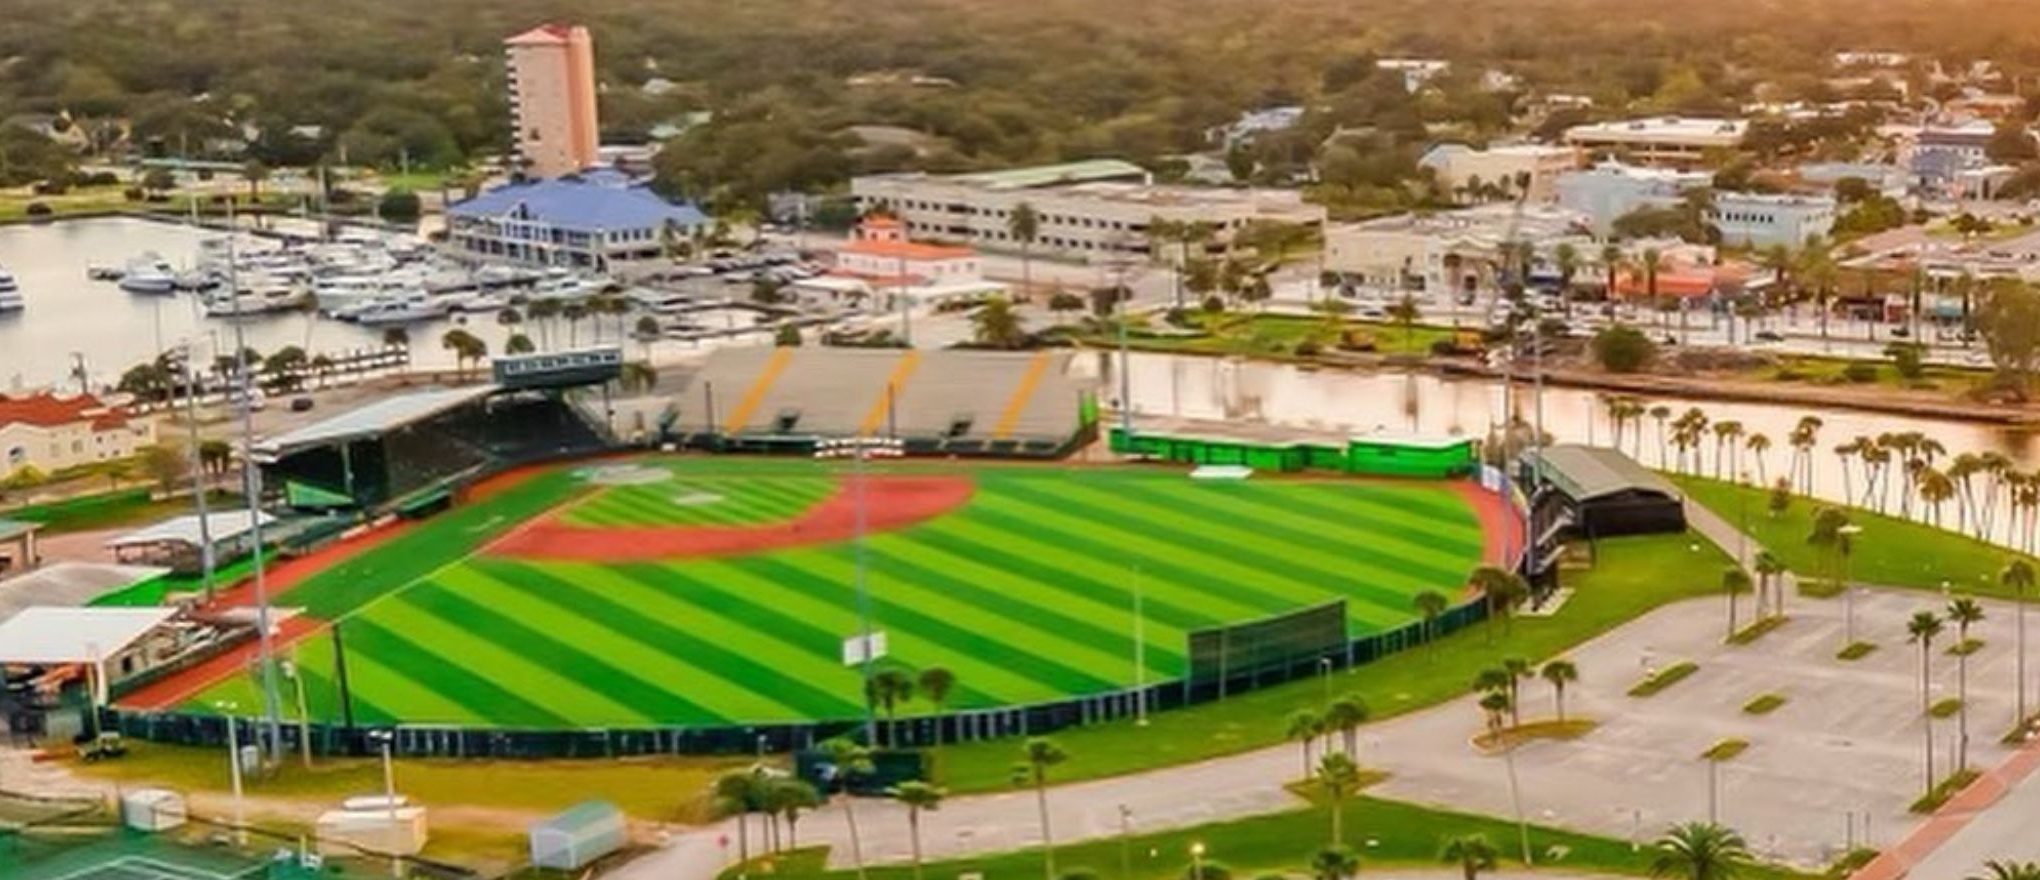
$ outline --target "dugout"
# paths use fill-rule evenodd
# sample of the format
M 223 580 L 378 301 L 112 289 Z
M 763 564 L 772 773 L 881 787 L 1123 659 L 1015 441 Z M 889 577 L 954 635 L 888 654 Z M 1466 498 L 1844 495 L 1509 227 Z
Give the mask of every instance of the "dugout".
M 1567 444 L 1524 452 L 1518 463 L 1520 485 L 1537 487 L 1531 496 L 1531 521 L 1540 546 L 1572 535 L 1592 540 L 1604 537 L 1685 531 L 1684 497 L 1670 482 L 1614 448 Z

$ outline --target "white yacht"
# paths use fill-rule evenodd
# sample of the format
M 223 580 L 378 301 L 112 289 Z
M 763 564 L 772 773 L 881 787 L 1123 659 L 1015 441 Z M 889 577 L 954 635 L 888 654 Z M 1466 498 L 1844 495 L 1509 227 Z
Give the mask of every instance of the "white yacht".
M 533 284 L 526 297 L 533 302 L 547 299 L 570 300 L 584 299 L 600 293 L 607 287 L 605 283 L 588 279 L 567 270 L 554 268 L 548 271 Z
M 366 326 L 395 325 L 422 322 L 443 317 L 449 312 L 450 304 L 442 298 L 433 297 L 421 290 L 414 290 L 407 293 L 386 298 L 370 305 L 355 313 L 352 319 Z
M 148 252 L 129 261 L 119 282 L 120 288 L 131 293 L 154 294 L 169 294 L 175 292 L 178 273 L 174 266 L 154 252 Z
M 20 291 L 17 279 L 3 268 L 0 268 L 0 314 L 22 311 L 25 307 L 25 302 Z
M 238 277 L 236 285 L 238 293 L 230 294 L 223 290 L 215 291 L 206 298 L 205 313 L 208 317 L 227 318 L 295 310 L 303 304 L 303 289 L 286 277 L 261 275 Z

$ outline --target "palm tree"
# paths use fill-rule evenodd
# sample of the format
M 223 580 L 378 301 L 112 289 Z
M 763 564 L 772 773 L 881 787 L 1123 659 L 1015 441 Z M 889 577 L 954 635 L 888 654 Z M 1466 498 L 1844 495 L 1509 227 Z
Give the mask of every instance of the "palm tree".
M 1331 844 L 1336 847 L 1343 845 L 1343 814 L 1346 801 L 1360 789 L 1361 778 L 1358 766 L 1347 754 L 1331 753 L 1323 756 L 1317 768 L 1317 779 L 1330 806 L 1331 818 Z
M 819 807 L 822 802 L 821 794 L 810 784 L 804 780 L 788 777 L 782 777 L 771 781 L 771 801 L 785 821 L 787 830 L 787 849 L 798 848 L 797 825 L 802 813 Z
M 1459 865 L 1464 880 L 1478 880 L 1479 872 L 1496 869 L 1498 861 L 1498 853 L 1483 834 L 1473 834 L 1449 838 L 1441 849 L 1439 858 L 1443 863 Z
M 1286 730 L 1286 737 L 1301 744 L 1303 772 L 1307 777 L 1310 773 L 1313 762 L 1313 747 L 1315 740 L 1325 731 L 1325 721 L 1320 715 L 1309 710 L 1299 710 L 1290 716 Z
M 1553 251 L 1554 262 L 1560 278 L 1559 292 L 1561 299 L 1562 316 L 1569 320 L 1573 293 L 1573 282 L 1581 266 L 1581 259 L 1577 248 L 1569 242 L 1561 242 Z
M 1488 642 L 1492 643 L 1493 635 L 1492 621 L 1497 617 L 1502 618 L 1506 630 L 1511 624 L 1511 612 L 1529 595 L 1529 584 L 1518 573 L 1494 566 L 1484 566 L 1475 570 L 1470 577 L 1470 582 L 1486 599 L 1489 612 Z
M 1426 590 L 1413 597 L 1413 604 L 1422 616 L 1422 633 L 1429 652 L 1435 655 L 1435 636 L 1436 622 L 1449 606 L 1449 599 L 1441 592 L 1434 590 Z
M 1512 656 L 1503 659 L 1501 668 L 1508 677 L 1507 691 L 1510 700 L 1511 724 L 1521 725 L 1520 715 L 1521 701 L 1520 686 L 1523 681 L 1536 677 L 1537 671 L 1527 658 Z
M 1033 737 L 1026 742 L 1022 750 L 1023 761 L 1016 769 L 1016 778 L 1030 782 L 1035 789 L 1043 843 L 1045 880 L 1057 880 L 1054 847 L 1047 796 L 1048 769 L 1067 760 L 1067 753 L 1053 740 L 1043 737 Z
M 578 322 L 586 318 L 589 313 L 588 306 L 582 302 L 575 301 L 564 304 L 560 309 L 560 317 L 567 321 L 569 325 L 569 348 L 577 347 L 578 343 Z
M 1356 693 L 1332 701 L 1325 709 L 1324 723 L 1327 731 L 1335 730 L 1341 734 L 1345 755 L 1357 758 L 1357 731 L 1370 717 L 1368 706 Z
M 505 353 L 511 355 L 531 354 L 535 351 L 536 347 L 530 337 L 522 333 L 514 333 L 505 340 Z
M 1412 348 L 1414 344 L 1414 327 L 1421 316 L 1419 304 L 1413 295 L 1406 293 L 1386 308 L 1386 315 L 1403 329 L 1405 349 Z
M 975 342 L 982 346 L 999 349 L 1014 349 L 1022 347 L 1026 343 L 1027 335 L 1020 317 L 1013 311 L 1011 302 L 1003 296 L 994 296 L 983 303 L 972 315 L 971 320 Z
M 756 811 L 762 798 L 761 777 L 756 768 L 729 771 L 718 777 L 712 787 L 712 794 L 719 812 L 725 815 L 735 815 L 738 819 L 739 862 L 749 862 L 748 836 L 748 816 Z
M 1771 590 L 1772 600 L 1775 607 L 1774 616 L 1784 617 L 1784 603 L 1785 587 L 1783 576 L 1786 570 L 1782 561 L 1768 550 L 1760 550 L 1755 558 L 1754 567 L 1758 575 L 1765 583 L 1767 589 Z
M 861 840 L 854 810 L 855 797 L 851 793 L 853 778 L 870 775 L 874 770 L 871 752 L 869 748 L 854 741 L 840 737 L 822 742 L 820 750 L 843 797 L 845 818 L 850 838 L 853 861 L 859 880 L 866 880 L 867 874 L 862 858 Z
M 1924 741 L 1925 789 L 1930 794 L 1934 785 L 1932 719 L 1930 699 L 1932 643 L 1944 630 L 1943 621 L 1932 612 L 1923 610 L 1915 613 L 1907 623 L 1908 640 L 1921 648 L 1921 672 L 1920 687 Z
M 1478 702 L 1478 707 L 1483 710 L 1490 734 L 1498 735 L 1505 729 L 1507 716 L 1514 710 L 1506 689 L 1487 692 Z
M 456 328 L 446 332 L 442 337 L 442 348 L 454 352 L 456 358 L 457 370 L 461 379 L 465 381 L 467 368 L 470 361 L 478 361 L 486 357 L 487 347 L 485 342 L 464 329 Z
M 1651 876 L 1679 880 L 1734 880 L 1751 861 L 1751 854 L 1745 840 L 1731 829 L 1711 823 L 1693 822 L 1673 826 L 1656 844 L 1656 852 L 1651 864 Z
M 1672 411 L 1668 405 L 1658 404 L 1650 407 L 1647 414 L 1656 422 L 1660 453 L 1658 465 L 1660 469 L 1666 468 L 1668 447 L 1667 440 L 1667 423 Z
M 553 320 L 561 315 L 563 308 L 562 301 L 554 297 L 546 297 L 530 303 L 527 309 L 530 320 L 538 324 L 540 332 L 540 341 L 548 348 L 552 346 L 551 332 Z
M 873 673 L 867 685 L 867 697 L 882 708 L 887 718 L 886 744 L 897 747 L 897 725 L 896 714 L 897 704 L 912 699 L 914 680 L 904 671 L 897 668 L 884 668 Z
M 1578 669 L 1575 663 L 1563 658 L 1546 661 L 1540 672 L 1541 677 L 1553 686 L 1557 719 L 1563 724 L 1566 718 L 1565 707 L 1565 694 L 1568 684 L 1578 681 Z
M 2017 697 L 2015 725 L 2027 724 L 2026 680 L 2025 614 L 2027 595 L 2035 583 L 2035 570 L 2029 562 L 2022 558 L 2016 558 L 2004 567 L 1999 576 L 2000 583 L 2013 593 L 2016 602 L 2015 619 L 2017 634 L 2015 672 Z
M 1992 860 L 1985 863 L 1983 874 L 1971 874 L 1966 880 L 2040 880 L 2040 863 Z
M 1745 441 L 1745 448 L 1750 453 L 1755 464 L 1756 474 L 1756 481 L 1758 485 L 1765 485 L 1768 481 L 1765 464 L 1765 455 L 1772 446 L 1772 442 L 1768 436 L 1761 432 L 1752 432 Z
M 918 675 L 916 681 L 921 694 L 931 703 L 938 720 L 935 730 L 935 745 L 939 748 L 942 742 L 939 718 L 943 715 L 948 700 L 955 686 L 956 678 L 952 671 L 943 666 L 931 666 L 921 671 Z
M 920 829 L 920 816 L 923 811 L 937 810 L 947 793 L 944 789 L 919 781 L 905 781 L 886 790 L 888 795 L 906 806 L 913 866 L 915 880 L 923 878 L 923 862 Z
M 382 335 L 382 344 L 384 348 L 393 348 L 408 349 L 410 345 L 410 337 L 408 331 L 402 327 L 391 327 L 385 329 Z
M 1829 579 L 1846 589 L 1839 563 L 1849 555 L 1849 536 L 1845 529 L 1850 525 L 1846 511 L 1838 507 L 1822 506 L 1813 515 L 1812 529 L 1807 540 L 1808 544 L 1820 549 L 1827 558 Z
M 1645 248 L 1640 256 L 1639 267 L 1643 276 L 1646 296 L 1651 308 L 1660 314 L 1660 327 L 1664 326 L 1662 304 L 1659 297 L 1659 278 L 1662 267 L 1662 256 L 1656 248 Z
M 1040 216 L 1030 203 L 1021 202 L 1008 214 L 1007 233 L 1021 245 L 1022 279 L 1022 297 L 1031 296 L 1031 249 L 1040 232 Z
M 1313 880 L 1349 880 L 1357 874 L 1360 868 L 1359 858 L 1350 848 L 1342 846 L 1333 846 L 1320 849 L 1314 853 L 1310 861 L 1310 872 Z
M 1751 590 L 1751 576 L 1738 565 L 1731 565 L 1722 572 L 1721 579 L 1722 588 L 1727 597 L 1728 619 L 1728 639 L 1732 640 L 1737 632 L 1738 612 L 1738 595 Z
M 1986 615 L 1982 606 L 1973 597 L 1961 596 L 1950 601 L 1946 610 L 1948 620 L 1954 623 L 1957 629 L 1958 685 L 1958 700 L 1960 704 L 1958 719 L 1957 771 L 1967 770 L 1968 725 L 1967 674 L 1968 657 L 1976 646 L 1971 644 L 1968 635 L 1971 626 L 1984 620 Z

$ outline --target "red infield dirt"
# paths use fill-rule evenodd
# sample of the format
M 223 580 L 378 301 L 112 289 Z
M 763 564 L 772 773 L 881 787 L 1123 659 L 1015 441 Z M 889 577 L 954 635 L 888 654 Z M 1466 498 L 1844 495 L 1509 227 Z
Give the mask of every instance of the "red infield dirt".
M 851 539 L 856 534 L 856 489 L 853 478 L 844 479 L 833 494 L 790 521 L 752 526 L 710 526 L 615 528 L 578 527 L 565 524 L 554 515 L 507 534 L 483 551 L 490 555 L 565 561 L 634 561 L 743 554 Z M 886 475 L 866 478 L 867 529 L 875 532 L 907 527 L 957 509 L 970 500 L 975 484 L 967 477 Z

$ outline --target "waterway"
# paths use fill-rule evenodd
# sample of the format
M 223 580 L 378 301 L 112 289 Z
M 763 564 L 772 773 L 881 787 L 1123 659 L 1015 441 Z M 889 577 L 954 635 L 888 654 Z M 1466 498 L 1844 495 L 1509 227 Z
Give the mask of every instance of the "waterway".
M 1128 372 L 1130 396 L 1135 414 L 1216 421 L 1265 423 L 1341 433 L 1389 432 L 1485 437 L 1492 427 L 1506 423 L 1503 383 L 1492 379 L 1447 377 L 1426 373 L 1362 372 L 1305 368 L 1279 363 L 1133 352 Z M 1841 501 L 1845 491 L 1863 492 L 1861 468 L 1852 463 L 1847 487 L 1833 447 L 1856 437 L 1916 431 L 1941 442 L 1948 456 L 1997 450 L 2029 473 L 2040 468 L 2040 433 L 2001 425 L 1907 417 L 1842 409 L 1660 397 L 1645 402 L 1666 405 L 1675 414 L 1697 407 L 1712 421 L 1739 420 L 1749 434 L 1764 433 L 1774 444 L 1762 460 L 1744 451 L 1739 468 L 1732 460 L 1722 468 L 1727 477 L 1742 472 L 1775 480 L 1789 465 L 1788 435 L 1804 415 L 1821 419 L 1813 459 L 1813 495 Z M 1542 427 L 1557 442 L 1612 444 L 1614 434 L 1603 394 L 1589 390 L 1547 387 L 1542 394 Z M 1625 426 L 1622 447 L 1652 467 L 1661 466 L 1657 423 L 1645 417 L 1638 437 L 1636 425 Z M 1117 399 L 1117 353 L 1097 352 L 1073 368 L 1104 383 L 1104 399 Z M 1537 423 L 1537 395 L 1527 377 L 1514 386 L 1513 407 L 1524 423 Z M 1714 472 L 1713 441 L 1709 435 L 1704 467 Z M 1952 503 L 1943 513 L 1951 525 L 1955 519 Z M 1998 516 L 1999 525 L 2008 527 L 2009 517 Z
M 48 385 L 77 386 L 72 367 L 82 359 L 92 387 L 113 384 L 127 368 L 189 340 L 205 351 L 232 351 L 233 321 L 203 318 L 195 295 L 150 296 L 126 293 L 114 283 L 87 279 L 89 266 L 123 266 L 130 258 L 153 251 L 182 268 L 195 260 L 201 239 L 220 233 L 170 223 L 128 218 L 105 218 L 44 224 L 0 226 L 0 266 L 17 277 L 27 309 L 0 317 L 0 393 Z M 309 312 L 265 314 L 241 319 L 247 345 L 262 354 L 295 344 L 313 353 L 337 353 L 380 346 L 383 330 L 322 318 Z M 424 367 L 451 367 L 453 358 L 437 341 L 450 327 L 464 326 L 499 353 L 510 331 L 488 314 L 417 323 L 406 328 L 412 338 L 414 363 Z M 581 343 L 615 340 L 619 332 L 614 318 L 583 321 L 575 330 Z

